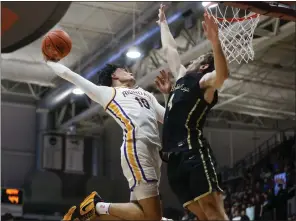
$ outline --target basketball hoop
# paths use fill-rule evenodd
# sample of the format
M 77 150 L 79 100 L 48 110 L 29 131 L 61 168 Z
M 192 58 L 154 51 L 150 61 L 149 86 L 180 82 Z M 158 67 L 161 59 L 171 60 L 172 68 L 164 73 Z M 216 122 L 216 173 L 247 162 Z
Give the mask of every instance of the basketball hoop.
M 252 42 L 254 31 L 259 21 L 260 15 L 246 10 L 220 4 L 211 2 L 202 2 L 203 5 L 207 14 L 213 17 L 219 28 L 219 37 L 223 51 L 229 63 L 235 61 L 239 63 L 239 64 L 243 61 L 247 62 L 254 59 L 254 52 Z

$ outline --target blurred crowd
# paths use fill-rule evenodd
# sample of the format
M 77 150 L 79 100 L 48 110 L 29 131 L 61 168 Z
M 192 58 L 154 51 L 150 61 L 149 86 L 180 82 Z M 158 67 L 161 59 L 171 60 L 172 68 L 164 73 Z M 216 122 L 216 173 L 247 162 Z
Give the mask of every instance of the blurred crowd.
M 243 177 L 231 180 L 226 183 L 223 183 L 224 195 L 224 204 L 226 212 L 230 220 L 291 220 L 296 221 L 296 214 L 288 210 L 288 199 L 295 199 L 295 173 L 296 175 L 295 147 L 291 146 L 285 147 L 285 145 L 279 149 L 271 153 L 264 159 L 252 167 L 245 169 Z M 185 210 L 182 220 L 197 220 L 197 218 L 192 214 Z M 278 178 L 274 176 L 279 174 Z
M 226 189 L 224 203 L 227 215 L 233 220 L 286 220 L 293 215 L 288 213 L 287 204 L 289 199 L 295 195 L 295 187 L 293 187 L 293 176 L 290 175 L 292 170 L 295 166 L 294 164 L 293 167 L 287 166 L 285 168 L 287 178 L 286 183 L 274 183 L 274 172 L 269 170 L 262 170 L 261 176 L 255 177 L 253 171 L 249 170 L 241 183 L 235 187 L 230 185 Z

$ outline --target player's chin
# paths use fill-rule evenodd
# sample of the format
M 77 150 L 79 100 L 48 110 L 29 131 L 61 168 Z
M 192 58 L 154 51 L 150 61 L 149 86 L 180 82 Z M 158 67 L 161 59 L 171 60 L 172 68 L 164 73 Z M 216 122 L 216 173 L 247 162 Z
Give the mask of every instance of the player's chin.
M 136 80 L 133 76 L 130 80 L 131 83 L 134 84 L 136 83 Z

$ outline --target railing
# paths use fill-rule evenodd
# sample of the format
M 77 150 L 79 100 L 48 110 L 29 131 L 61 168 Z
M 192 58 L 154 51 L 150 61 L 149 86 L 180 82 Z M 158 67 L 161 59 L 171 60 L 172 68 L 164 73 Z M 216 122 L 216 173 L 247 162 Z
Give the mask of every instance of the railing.
M 283 142 L 296 137 L 296 128 L 291 128 L 280 131 L 277 132 L 267 140 L 265 141 L 254 150 L 241 160 L 234 164 L 233 168 L 221 168 L 221 170 L 222 180 L 225 181 L 237 178 L 243 175 L 243 173 L 244 169 L 254 165 L 259 161 L 265 157 L 273 149 Z

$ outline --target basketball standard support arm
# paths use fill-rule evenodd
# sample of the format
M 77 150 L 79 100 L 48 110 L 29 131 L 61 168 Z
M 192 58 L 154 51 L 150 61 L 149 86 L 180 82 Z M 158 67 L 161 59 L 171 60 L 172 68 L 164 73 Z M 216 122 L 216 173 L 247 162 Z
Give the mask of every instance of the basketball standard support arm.
M 295 22 L 290 22 L 280 27 L 279 35 L 272 37 L 264 37 L 257 39 L 253 40 L 254 52 L 258 52 L 289 36 L 295 32 Z M 187 63 L 192 60 L 209 51 L 211 48 L 209 41 L 203 41 L 188 51 L 181 55 L 181 61 L 183 64 Z M 66 129 L 67 127 L 80 121 L 91 117 L 97 114 L 101 114 L 104 110 L 100 105 L 94 105 L 94 106 L 83 112 L 65 123 L 61 125 L 60 129 Z M 148 74 L 138 81 L 138 85 L 143 88 L 146 88 L 152 84 L 153 84 L 155 78 L 161 70 L 168 68 L 168 64 L 166 64 L 154 71 Z
M 250 1 L 246 2 L 242 1 L 238 2 L 234 2 L 228 1 L 230 2 L 224 2 L 225 5 L 227 5 L 245 9 L 247 8 L 252 11 L 259 14 L 263 14 L 267 16 L 279 18 L 285 20 L 290 20 L 296 22 L 296 13 L 294 9 L 283 7 L 286 5 L 290 5 L 291 7 L 293 6 L 292 1 L 291 2 L 273 2 L 275 5 L 279 3 L 279 7 L 275 7 L 270 4 L 271 3 L 266 2 L 262 2 L 256 1 L 252 2 Z

